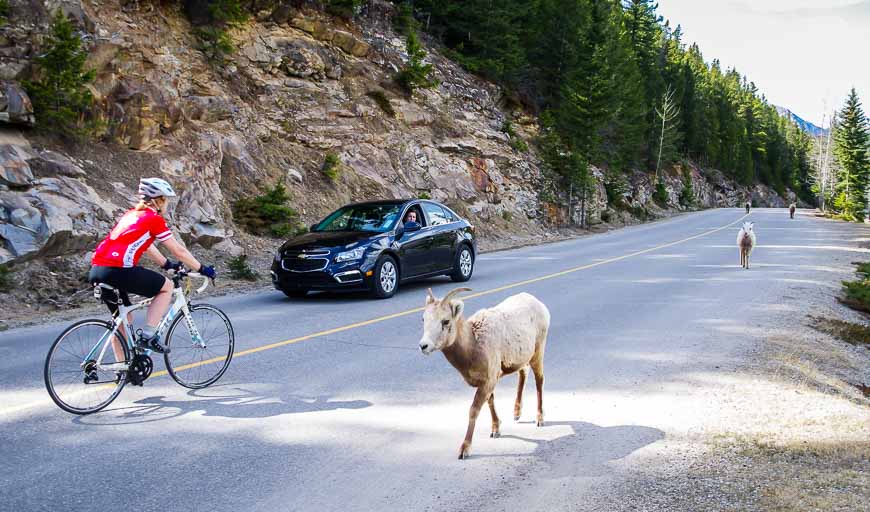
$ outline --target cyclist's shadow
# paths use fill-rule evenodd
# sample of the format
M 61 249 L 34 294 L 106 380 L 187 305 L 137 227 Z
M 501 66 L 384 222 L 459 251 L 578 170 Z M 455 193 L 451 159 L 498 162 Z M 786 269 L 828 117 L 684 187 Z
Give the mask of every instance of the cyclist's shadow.
M 295 414 L 342 409 L 361 409 L 373 406 L 371 402 L 364 400 L 335 401 L 324 395 L 312 396 L 295 395 L 284 397 L 253 392 L 236 385 L 229 384 L 221 386 L 214 386 L 201 390 L 191 390 L 187 392 L 188 400 L 175 400 L 159 395 L 136 400 L 133 404 L 116 408 L 109 408 L 95 415 L 77 417 L 74 421 L 78 423 L 97 425 L 110 425 L 144 423 L 164 420 L 195 412 L 207 416 L 233 418 L 265 418 L 287 414 Z

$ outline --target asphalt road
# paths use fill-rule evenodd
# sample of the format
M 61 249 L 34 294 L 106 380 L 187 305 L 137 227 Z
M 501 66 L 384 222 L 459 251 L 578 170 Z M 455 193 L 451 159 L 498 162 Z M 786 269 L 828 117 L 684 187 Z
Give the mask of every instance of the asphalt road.
M 439 297 L 455 285 L 444 278 L 404 287 L 392 300 L 376 301 L 357 295 L 318 295 L 295 301 L 273 291 L 222 297 L 210 301 L 228 313 L 235 327 L 237 357 L 222 380 L 207 390 L 189 391 L 160 375 L 139 388 L 129 386 L 104 412 L 80 418 L 65 413 L 52 405 L 42 385 L 42 364 L 48 347 L 67 322 L 29 327 L 0 333 L 0 509 L 70 511 L 131 509 L 203 511 L 272 510 L 503 510 L 524 501 L 545 509 L 579 509 L 667 439 L 669 426 L 682 416 L 707 412 L 669 410 L 662 391 L 678 395 L 691 387 L 687 375 L 713 375 L 737 364 L 757 338 L 748 334 L 764 315 L 778 314 L 777 306 L 821 286 L 813 277 L 834 258 L 857 257 L 868 229 L 801 215 L 790 221 L 785 210 L 753 210 L 759 241 L 750 270 L 740 269 L 735 240 L 743 210 L 721 208 L 565 242 L 482 255 L 477 262 L 466 309 L 469 313 L 524 290 L 535 295 L 551 309 L 552 321 L 546 355 L 545 427 L 534 427 L 534 384 L 527 382 L 524 414 L 519 423 L 510 420 L 516 379 L 508 376 L 495 391 L 503 438 L 489 439 L 489 411 L 482 411 L 469 460 L 456 461 L 473 392 L 440 354 L 424 357 L 418 348 L 425 291 L 430 285 Z M 644 398 L 655 397 L 655 414 L 624 406 L 626 397 Z

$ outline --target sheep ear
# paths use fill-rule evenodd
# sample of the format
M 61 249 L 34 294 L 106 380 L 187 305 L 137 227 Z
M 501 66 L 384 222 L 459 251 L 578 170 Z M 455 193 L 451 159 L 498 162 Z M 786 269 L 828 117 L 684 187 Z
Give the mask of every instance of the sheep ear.
M 428 288 L 427 290 L 426 305 L 431 304 L 435 302 L 436 300 L 432 292 L 431 288 Z
M 460 301 L 451 302 L 451 306 L 452 314 L 454 318 L 458 318 L 462 313 L 464 309 L 464 303 Z

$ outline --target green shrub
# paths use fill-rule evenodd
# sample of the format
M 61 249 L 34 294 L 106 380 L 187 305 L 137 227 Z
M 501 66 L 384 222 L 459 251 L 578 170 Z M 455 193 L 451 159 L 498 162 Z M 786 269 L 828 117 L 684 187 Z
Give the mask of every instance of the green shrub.
M 419 24 L 413 15 L 413 10 L 411 4 L 406 1 L 401 4 L 397 9 L 397 13 L 393 19 L 393 25 L 397 32 L 403 35 L 408 36 L 411 31 L 417 30 Z
M 8 291 L 11 287 L 11 271 L 8 266 L 4 264 L 0 264 L 0 292 Z
M 233 205 L 233 214 L 236 223 L 244 227 L 247 231 L 261 236 L 286 237 L 297 234 L 305 229 L 299 221 L 298 213 L 292 208 L 286 206 L 289 197 L 283 184 L 278 183 L 263 194 L 250 198 L 243 198 L 236 201 Z
M 502 218 L 506 221 L 510 222 L 513 218 L 512 212 L 508 211 L 509 210 L 504 210 L 502 213 Z
M 695 204 L 695 199 L 691 173 L 690 171 L 685 171 L 683 175 L 682 184 L 683 185 L 680 194 L 679 201 L 682 206 L 686 207 L 690 207 Z
M 363 0 L 325 0 L 324 2 L 327 12 L 334 15 L 349 19 L 355 16 L 359 11 L 363 4 Z
M 390 117 L 396 117 L 396 113 L 392 106 L 392 105 L 384 92 L 380 90 L 367 91 L 366 95 L 374 100 L 376 104 L 380 107 L 382 111 Z
M 509 145 L 515 150 L 519 152 L 527 152 L 529 148 L 527 143 L 516 132 L 512 124 L 509 120 L 505 120 L 502 126 L 501 131 L 509 136 Z
M 340 178 L 342 171 L 342 164 L 339 156 L 335 153 L 329 152 L 326 156 L 322 168 L 323 174 L 333 182 L 335 182 Z
M 649 217 L 649 213 L 646 209 L 641 206 L 632 206 L 627 209 L 631 215 L 638 219 L 645 220 Z
M 10 6 L 9 5 L 8 0 L 0 0 L 0 26 L 4 25 L 8 22 L 8 18 L 10 10 Z
M 224 56 L 232 54 L 235 49 L 233 42 L 226 30 L 221 27 L 207 26 L 194 29 L 194 33 L 197 37 L 199 41 L 199 49 L 206 55 L 209 60 L 218 62 L 222 60 Z
M 653 192 L 653 200 L 660 206 L 664 208 L 668 207 L 668 194 L 665 186 L 662 180 L 656 183 L 654 194 Z
M 243 254 L 232 258 L 228 261 L 228 266 L 231 277 L 235 279 L 254 281 L 258 278 L 258 274 L 252 270 L 247 260 L 247 255 Z
M 856 272 L 860 278 L 855 281 L 843 281 L 842 286 L 843 296 L 841 301 L 852 308 L 867 312 L 870 312 L 870 262 L 857 263 Z
M 510 144 L 513 149 L 519 152 L 527 152 L 530 148 L 524 139 L 518 137 L 510 138 Z
M 418 198 L 421 199 L 431 199 L 431 197 L 429 193 L 425 191 L 418 193 Z
M 433 88 L 438 86 L 440 82 L 431 77 L 434 68 L 432 64 L 425 64 L 422 60 L 426 57 L 426 53 L 423 48 L 415 31 L 411 30 L 407 37 L 406 47 L 409 57 L 409 61 L 399 72 L 396 77 L 396 82 L 410 94 L 419 88 Z
M 604 185 L 608 203 L 610 205 L 614 208 L 625 209 L 625 194 L 629 188 L 625 179 L 622 175 L 615 173 L 609 173 L 604 181 Z
M 68 136 L 80 137 L 93 132 L 93 127 L 84 122 L 85 115 L 91 106 L 93 101 L 91 93 L 85 86 L 94 79 L 94 72 L 85 70 L 85 64 L 88 54 L 82 47 L 82 40 L 74 31 L 72 23 L 59 9 L 54 16 L 43 52 L 33 60 L 38 68 L 37 81 L 25 81 L 24 85 L 32 102 L 38 124 L 44 130 Z
M 240 0 L 209 0 L 208 7 L 208 14 L 204 23 L 200 20 L 196 20 L 202 24 L 194 29 L 194 34 L 199 40 L 199 49 L 205 53 L 209 60 L 216 61 L 222 61 L 225 56 L 231 54 L 235 49 L 233 42 L 227 31 L 248 20 L 249 12 Z

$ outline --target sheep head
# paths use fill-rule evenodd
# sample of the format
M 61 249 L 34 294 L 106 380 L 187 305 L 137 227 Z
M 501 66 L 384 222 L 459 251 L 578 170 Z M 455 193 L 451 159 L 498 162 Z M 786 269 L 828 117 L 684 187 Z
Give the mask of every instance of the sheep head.
M 752 232 L 753 231 L 754 223 L 752 222 L 744 222 L 742 227 L 743 231 L 747 233 L 748 234 Z
M 459 293 L 472 291 L 468 288 L 458 288 L 450 291 L 443 299 L 437 299 L 430 288 L 427 292 L 427 296 L 423 314 L 423 334 L 419 343 L 421 351 L 426 355 L 449 346 L 455 342 L 458 333 L 457 322 L 461 316 L 464 308 L 464 303 L 460 300 L 453 297 Z

